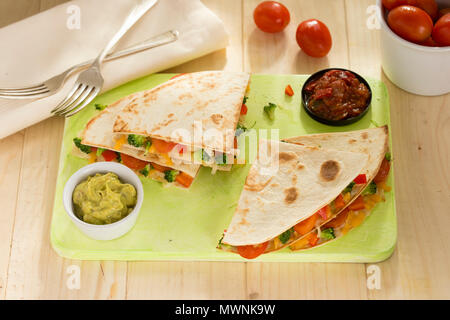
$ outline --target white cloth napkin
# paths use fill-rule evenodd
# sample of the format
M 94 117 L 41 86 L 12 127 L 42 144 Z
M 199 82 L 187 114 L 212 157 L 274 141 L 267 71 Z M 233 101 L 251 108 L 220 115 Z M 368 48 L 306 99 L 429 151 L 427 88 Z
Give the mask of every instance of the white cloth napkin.
M 102 49 L 119 28 L 137 0 L 74 0 L 8 26 L 0 30 L 0 87 L 25 86 L 41 82 L 63 71 L 71 66 L 96 57 Z M 107 90 L 136 78 L 166 69 L 225 47 L 228 42 L 228 35 L 221 20 L 208 9 L 198 0 L 159 0 L 157 4 L 125 35 L 114 50 L 121 49 L 139 43 L 163 32 L 175 29 L 180 32 L 180 38 L 176 42 L 105 63 L 102 70 L 105 81 L 103 91 Z M 39 100 L 12 100 L 0 99 L 0 139 L 12 134 L 51 116 L 50 112 L 69 92 L 78 74 L 74 74 L 66 83 L 64 87 L 58 94 Z M 79 7 L 80 13 L 80 29 L 67 28 L 68 21 L 70 26 L 74 27 L 74 17 Z

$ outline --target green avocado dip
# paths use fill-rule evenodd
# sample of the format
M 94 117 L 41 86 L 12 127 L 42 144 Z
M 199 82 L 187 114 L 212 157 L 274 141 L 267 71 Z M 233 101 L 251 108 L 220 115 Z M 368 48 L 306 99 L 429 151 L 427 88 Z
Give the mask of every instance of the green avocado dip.
M 136 204 L 137 200 L 137 193 L 135 187 L 130 184 L 122 183 L 116 174 L 112 173 L 102 174 L 98 173 L 94 176 L 90 176 L 84 181 L 78 184 L 74 190 L 72 200 L 75 215 L 81 220 L 87 223 L 99 225 L 110 224 L 120 220 L 128 215 L 132 211 Z

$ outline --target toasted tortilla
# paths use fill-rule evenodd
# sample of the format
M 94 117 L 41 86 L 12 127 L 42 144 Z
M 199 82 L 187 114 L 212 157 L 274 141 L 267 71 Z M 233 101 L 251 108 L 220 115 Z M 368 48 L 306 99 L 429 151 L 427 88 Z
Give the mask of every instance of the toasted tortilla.
M 312 146 L 337 150 L 366 153 L 369 157 L 366 165 L 360 173 L 366 174 L 367 181 L 367 185 L 374 179 L 378 172 L 382 162 L 388 149 L 388 127 L 386 126 L 348 132 L 340 132 L 308 135 L 283 139 L 287 142 L 307 146 Z M 320 228 L 336 218 L 341 213 L 360 195 L 364 188 L 353 196 L 351 201 L 346 204 L 346 206 L 337 213 L 321 223 Z M 295 244 L 299 240 L 317 230 L 315 228 L 308 233 L 286 244 L 289 245 Z M 335 240 L 341 236 L 326 242 L 323 245 Z M 302 251 L 307 249 L 298 249 Z
M 266 242 L 278 236 L 300 222 L 308 218 L 337 197 L 342 191 L 361 171 L 366 166 L 368 159 L 368 154 L 333 150 L 315 147 L 303 146 L 289 143 L 267 140 L 260 140 L 258 158 L 252 165 L 248 175 L 233 218 L 221 242 L 233 246 L 254 245 Z M 272 165 L 264 165 L 268 162 Z
M 95 117 L 88 122 L 82 134 L 82 143 L 89 146 L 97 147 L 111 150 L 126 154 L 141 160 L 153 162 L 160 165 L 169 167 L 183 172 L 194 178 L 197 175 L 200 165 L 195 164 L 177 163 L 168 164 L 166 160 L 157 154 L 145 154 L 145 151 L 136 149 L 126 145 L 121 146 L 119 149 L 116 149 L 116 137 L 112 130 L 116 116 L 122 112 L 123 108 L 129 105 L 130 101 L 141 95 L 143 93 L 135 93 L 119 100 L 109 106 L 102 111 Z M 159 178 L 154 180 L 162 181 L 158 175 L 152 175 L 152 178 L 157 177 Z
M 243 73 L 216 71 L 207 71 L 181 75 L 150 90 L 143 92 L 131 99 L 123 109 L 116 117 L 113 127 L 113 132 L 123 134 L 137 134 L 189 146 L 193 149 L 202 149 L 213 150 L 229 154 L 234 154 L 234 137 L 244 97 L 250 77 L 249 73 Z
M 316 134 L 294 137 L 283 139 L 283 141 L 306 146 L 310 146 L 341 151 L 364 153 L 368 155 L 368 161 L 365 167 L 362 169 L 361 174 L 366 174 L 367 182 L 370 183 L 376 175 L 381 165 L 381 163 L 388 149 L 388 126 L 383 126 L 381 127 L 372 128 L 348 132 L 341 132 Z

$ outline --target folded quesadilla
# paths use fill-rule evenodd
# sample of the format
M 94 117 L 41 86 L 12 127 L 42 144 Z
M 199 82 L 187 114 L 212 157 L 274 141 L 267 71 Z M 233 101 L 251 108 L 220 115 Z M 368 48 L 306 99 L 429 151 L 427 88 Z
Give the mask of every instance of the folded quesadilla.
M 166 159 L 159 154 L 149 153 L 144 150 L 127 145 L 121 144 L 118 136 L 113 133 L 113 127 L 116 116 L 122 112 L 129 104 L 129 102 L 141 96 L 143 92 L 139 92 L 123 98 L 107 107 L 95 117 L 89 121 L 80 138 L 75 138 L 74 141 L 78 151 L 78 155 L 84 155 L 90 159 L 90 162 L 101 161 L 119 161 L 142 175 L 164 183 L 170 183 L 180 187 L 189 188 L 199 169 L 200 165 L 196 164 L 180 163 L 167 163 Z
M 317 225 L 320 226 L 313 229 L 289 247 L 293 250 L 302 250 L 321 245 L 344 235 L 349 231 L 362 223 L 366 217 L 370 215 L 371 211 L 378 202 L 385 201 L 385 193 L 392 189 L 385 184 L 390 170 L 391 153 L 388 150 L 388 129 L 386 125 L 382 127 L 348 132 L 336 133 L 316 134 L 285 139 L 285 141 L 302 145 L 313 146 L 338 150 L 366 153 L 369 157 L 367 164 L 361 173 L 365 175 L 366 184 L 363 190 L 357 191 L 354 188 L 356 184 L 352 183 L 347 187 L 343 197 L 352 199 L 343 210 Z
M 127 99 L 121 112 L 116 114 L 113 126 L 116 142 L 121 148 L 131 148 L 158 158 L 167 166 L 171 166 L 175 163 L 187 165 L 198 164 L 211 167 L 215 170 L 230 170 L 237 151 L 235 139 L 237 125 L 241 116 L 246 113 L 246 108 L 243 104 L 245 94 L 248 88 L 250 74 L 218 71 L 207 71 L 180 75 L 150 90 L 139 93 Z
M 335 213 L 330 210 L 338 211 L 346 205 L 340 197 L 343 191 L 361 172 L 367 164 L 368 158 L 367 154 L 326 149 L 268 140 L 261 140 L 259 146 L 258 157 L 251 167 L 238 203 L 237 208 L 229 226 L 219 244 L 220 249 L 237 253 L 246 258 L 250 259 L 255 258 L 261 254 L 277 250 L 292 243 L 311 230 L 301 224 L 316 213 L 324 220 Z
M 385 183 L 389 170 L 390 153 L 388 151 L 388 131 L 386 125 L 384 127 L 341 133 L 316 134 L 285 139 L 284 141 L 308 148 L 315 148 L 317 152 L 323 152 L 336 151 L 366 155 L 367 160 L 355 177 L 331 202 L 322 201 L 322 207 L 316 211 L 303 211 L 304 218 L 292 225 L 282 233 L 268 241 L 256 245 L 248 243 L 241 247 L 237 246 L 218 245 L 221 249 L 239 253 L 243 256 L 253 258 L 260 254 L 278 250 L 287 246 L 294 250 L 310 248 L 334 239 L 344 234 L 354 227 L 360 224 L 376 203 L 384 200 L 384 192 L 391 190 Z M 266 229 L 260 229 L 258 218 L 252 228 L 264 233 Z M 227 231 L 221 243 L 226 243 L 227 239 L 226 235 Z M 319 194 L 325 194 L 325 190 L 318 190 Z M 283 207 L 281 200 L 278 207 Z M 276 210 L 272 214 L 279 215 Z M 274 221 L 277 221 L 278 217 L 274 217 Z M 309 198 L 303 201 L 312 201 Z M 239 216 L 237 210 L 235 217 Z M 260 195 L 254 195 L 258 199 Z M 244 191 L 248 188 L 244 186 Z M 239 201 L 238 210 L 241 203 Z M 296 213 L 297 217 L 301 213 Z

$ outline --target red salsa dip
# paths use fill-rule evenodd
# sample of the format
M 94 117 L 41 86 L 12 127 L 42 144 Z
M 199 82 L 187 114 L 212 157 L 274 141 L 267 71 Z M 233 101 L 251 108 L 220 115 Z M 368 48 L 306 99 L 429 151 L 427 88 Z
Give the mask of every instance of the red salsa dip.
M 343 120 L 355 117 L 361 114 L 368 106 L 368 100 L 370 97 L 370 92 L 366 85 L 359 80 L 352 72 L 344 70 L 329 70 L 320 77 L 309 82 L 305 88 L 305 92 L 307 97 L 307 107 L 311 112 L 324 119 L 331 121 Z

